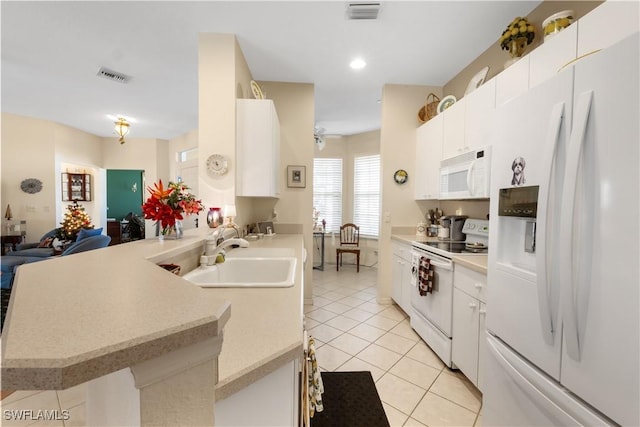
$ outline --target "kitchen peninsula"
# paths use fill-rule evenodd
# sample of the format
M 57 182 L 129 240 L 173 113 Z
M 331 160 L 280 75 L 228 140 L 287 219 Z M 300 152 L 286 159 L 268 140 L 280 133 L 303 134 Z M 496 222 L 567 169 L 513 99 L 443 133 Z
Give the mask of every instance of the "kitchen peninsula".
M 27 265 L 19 269 L 3 335 L 2 388 L 18 390 L 60 390 L 88 381 L 87 422 L 93 420 L 91 398 L 96 382 L 131 369 L 136 391 L 140 393 L 139 424 L 158 422 L 171 423 L 171 417 L 180 417 L 179 424 L 213 424 L 213 400 L 227 397 L 300 357 L 302 350 L 302 267 L 303 240 L 301 235 L 281 235 L 251 243 L 252 247 L 290 247 L 298 260 L 294 287 L 279 289 L 202 289 L 154 265 L 169 262 L 181 265 L 183 273 L 197 266 L 203 240 L 209 229 L 187 231 L 183 239 L 175 241 L 144 240 Z M 174 355 L 187 364 L 178 368 L 181 372 L 194 374 L 180 385 L 186 396 L 176 399 L 173 380 L 183 374 L 175 375 Z M 202 418 L 194 419 L 193 404 L 180 408 L 184 400 L 211 399 L 212 404 Z M 159 410 L 155 420 L 144 417 Z M 162 371 L 161 378 L 153 377 L 158 369 Z M 145 403 L 145 392 L 153 398 Z

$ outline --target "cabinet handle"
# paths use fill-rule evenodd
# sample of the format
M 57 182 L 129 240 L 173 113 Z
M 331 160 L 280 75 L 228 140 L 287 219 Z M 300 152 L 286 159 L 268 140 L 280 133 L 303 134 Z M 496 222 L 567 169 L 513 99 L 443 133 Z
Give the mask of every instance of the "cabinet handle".
M 473 309 L 477 308 L 477 304 L 475 303 L 469 303 L 468 306 L 469 308 Z
M 482 283 L 475 283 L 474 286 L 477 289 L 481 289 L 483 285 Z
M 480 311 L 479 309 L 479 314 L 482 315 L 486 315 L 486 309 L 481 309 Z

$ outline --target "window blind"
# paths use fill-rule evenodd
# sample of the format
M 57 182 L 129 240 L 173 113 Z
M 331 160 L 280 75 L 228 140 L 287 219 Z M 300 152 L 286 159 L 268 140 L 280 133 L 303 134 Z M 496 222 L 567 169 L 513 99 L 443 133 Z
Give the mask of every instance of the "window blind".
M 342 187 L 343 179 L 342 172 L 343 168 L 342 163 L 342 159 L 338 158 L 314 158 L 313 185 L 313 205 L 319 212 L 319 221 L 326 220 L 326 232 L 338 232 L 339 228 L 342 224 Z
M 354 223 L 360 227 L 360 234 L 366 236 L 379 236 L 380 202 L 380 155 L 369 156 L 357 157 L 354 160 Z

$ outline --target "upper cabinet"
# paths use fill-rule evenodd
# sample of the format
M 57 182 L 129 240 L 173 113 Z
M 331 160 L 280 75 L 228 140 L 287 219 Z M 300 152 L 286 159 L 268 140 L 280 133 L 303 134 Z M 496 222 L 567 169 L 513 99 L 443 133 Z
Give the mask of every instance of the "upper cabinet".
M 491 144 L 490 137 L 495 109 L 496 85 L 496 79 L 491 79 L 474 91 L 465 97 L 466 101 L 465 124 L 465 142 L 464 147 L 465 151 L 474 150 Z
M 596 50 L 610 46 L 638 31 L 638 16 L 640 16 L 640 3 L 636 1 L 610 1 L 605 2 L 594 9 L 578 21 L 578 35 L 577 56 L 580 57 Z
M 443 158 L 447 158 L 462 154 L 465 150 L 465 111 L 466 99 L 463 98 L 451 106 L 441 113 L 443 117 L 443 133 L 444 137 L 443 152 Z
M 532 88 L 554 76 L 567 64 L 576 58 L 578 32 L 578 23 L 574 23 L 560 32 L 546 39 L 543 44 L 536 49 L 529 55 L 530 59 L 530 64 L 529 87 Z
M 252 197 L 279 197 L 280 191 L 280 125 L 273 101 L 268 99 L 238 99 L 237 106 L 236 159 L 237 163 L 236 174 L 236 195 Z
M 443 116 L 441 113 L 416 129 L 416 145 L 414 191 L 415 200 L 434 199 L 438 199 L 439 195 L 439 172 L 440 162 L 442 158 L 443 136 Z
M 502 105 L 509 100 L 518 96 L 526 92 L 529 87 L 529 61 L 530 55 L 526 55 L 503 71 L 496 77 L 496 106 Z

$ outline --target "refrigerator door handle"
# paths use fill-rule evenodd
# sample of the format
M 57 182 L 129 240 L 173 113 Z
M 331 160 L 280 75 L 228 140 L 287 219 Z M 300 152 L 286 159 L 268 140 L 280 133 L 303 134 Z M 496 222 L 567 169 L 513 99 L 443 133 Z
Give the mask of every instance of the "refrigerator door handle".
M 575 267 L 573 262 L 574 218 L 578 175 L 582 149 L 584 144 L 586 130 L 593 97 L 593 91 L 588 91 L 579 95 L 576 108 L 574 124 L 568 145 L 566 169 L 563 190 L 563 197 L 560 221 L 560 265 L 566 266 L 561 271 L 561 283 L 563 283 L 563 321 L 565 342 L 567 349 L 567 354 L 576 361 L 580 361 L 581 353 L 579 334 L 577 304 L 577 285 Z
M 560 133 L 564 115 L 564 101 L 553 106 L 551 113 L 547 130 L 544 158 L 543 164 L 545 168 L 543 175 L 544 182 L 539 189 L 539 195 L 538 212 L 543 213 L 537 217 L 536 229 L 545 231 L 537 235 L 536 254 L 538 305 L 542 327 L 542 334 L 546 344 L 553 345 L 555 327 L 554 322 L 554 314 L 551 307 L 550 282 L 550 272 L 548 268 L 551 258 L 548 243 L 549 227 L 547 226 L 549 214 L 548 210 L 549 198 L 554 161 L 556 155 Z

